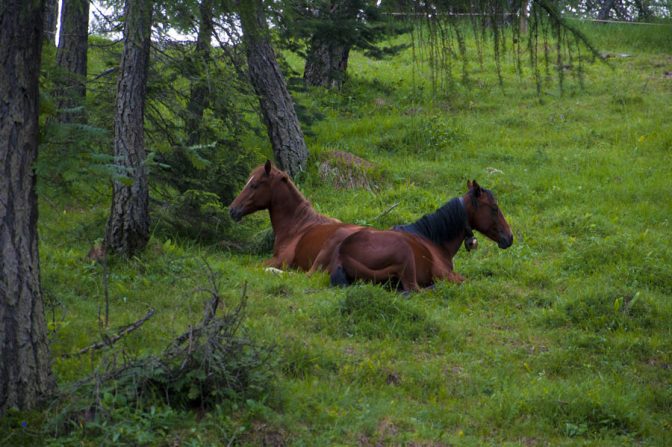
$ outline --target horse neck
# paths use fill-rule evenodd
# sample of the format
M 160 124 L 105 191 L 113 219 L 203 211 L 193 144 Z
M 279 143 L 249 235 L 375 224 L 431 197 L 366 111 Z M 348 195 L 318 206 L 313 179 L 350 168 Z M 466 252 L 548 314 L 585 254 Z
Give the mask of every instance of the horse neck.
M 413 233 L 418 234 L 431 241 L 437 246 L 441 248 L 445 256 L 452 258 L 458 252 L 462 242 L 470 231 L 466 210 L 464 207 L 463 198 L 455 198 L 431 214 L 424 216 L 414 223 L 409 225 L 403 226 L 402 230 Z
M 464 239 L 465 239 L 467 235 L 467 231 L 465 227 L 465 229 L 461 230 L 457 236 L 449 240 L 444 242 L 441 247 L 448 257 L 452 259 L 456 255 L 460 248 Z
M 289 238 L 303 231 L 306 227 L 312 223 L 331 220 L 315 212 L 310 203 L 296 188 L 292 183 L 288 182 L 280 184 L 285 187 L 280 186 L 278 191 L 274 193 L 269 212 L 271 222 L 275 235 L 276 239 L 281 240 Z

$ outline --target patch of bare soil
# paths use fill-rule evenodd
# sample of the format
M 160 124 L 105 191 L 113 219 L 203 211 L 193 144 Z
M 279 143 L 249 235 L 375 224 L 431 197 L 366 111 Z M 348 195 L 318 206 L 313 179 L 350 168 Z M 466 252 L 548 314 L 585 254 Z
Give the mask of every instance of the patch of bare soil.
M 360 188 L 373 189 L 375 185 L 369 174 L 374 167 L 372 163 L 362 158 L 348 152 L 342 151 L 333 151 L 328 154 L 327 159 L 320 164 L 318 170 L 319 175 L 322 180 L 331 184 L 338 189 L 349 189 Z

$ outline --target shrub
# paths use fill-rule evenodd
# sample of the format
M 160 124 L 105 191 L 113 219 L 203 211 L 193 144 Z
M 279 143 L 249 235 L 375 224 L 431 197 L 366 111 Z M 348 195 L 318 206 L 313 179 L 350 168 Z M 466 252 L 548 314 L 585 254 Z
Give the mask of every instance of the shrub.
M 217 241 L 225 237 L 226 231 L 231 225 L 231 220 L 226 209 L 216 194 L 200 190 L 188 190 L 176 197 L 173 201 L 156 210 L 159 220 L 168 225 L 174 234 L 201 241 Z
M 67 387 L 55 405 L 56 413 L 47 423 L 47 430 L 58 435 L 69 435 L 70 430 L 77 428 L 87 430 L 87 435 L 101 438 L 106 441 L 115 437 L 119 443 L 150 444 L 157 442 L 153 436 L 174 424 L 165 421 L 175 420 L 175 412 L 194 408 L 209 409 L 223 405 L 233 408 L 240 404 L 264 399 L 272 379 L 271 356 L 272 350 L 249 339 L 241 329 L 246 301 L 244 296 L 239 305 L 217 317 L 215 313 L 221 297 L 213 281 L 212 297 L 207 305 L 204 320 L 178 337 L 161 353 L 128 360 L 124 358 L 119 365 L 117 354 L 102 363 L 93 375 Z

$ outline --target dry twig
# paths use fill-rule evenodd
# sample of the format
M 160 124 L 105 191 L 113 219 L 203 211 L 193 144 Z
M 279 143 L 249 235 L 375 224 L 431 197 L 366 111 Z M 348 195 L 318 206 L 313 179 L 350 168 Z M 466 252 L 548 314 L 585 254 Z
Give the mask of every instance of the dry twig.
M 79 350 L 79 351 L 69 354 L 63 354 L 61 358 L 65 358 L 77 356 L 84 354 L 90 351 L 101 349 L 108 346 L 111 346 L 122 338 L 140 327 L 155 314 L 155 309 L 150 309 L 144 317 L 129 325 L 123 327 L 112 337 L 106 337 L 101 341 L 88 346 Z

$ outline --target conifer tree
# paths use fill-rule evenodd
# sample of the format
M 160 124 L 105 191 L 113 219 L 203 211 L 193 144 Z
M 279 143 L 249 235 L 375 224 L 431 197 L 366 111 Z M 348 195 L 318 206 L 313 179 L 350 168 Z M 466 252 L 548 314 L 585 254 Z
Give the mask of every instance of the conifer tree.
M 31 409 L 53 391 L 54 381 L 51 371 L 41 284 L 38 246 L 36 177 L 34 169 L 38 148 L 38 122 L 39 106 L 38 77 L 40 69 L 43 17 L 43 5 L 41 1 L 1 0 L 0 5 L 0 95 L 2 102 L 0 109 L 0 392 L 0 417 L 10 408 Z M 10 438 L 3 436 L 5 442 Z

